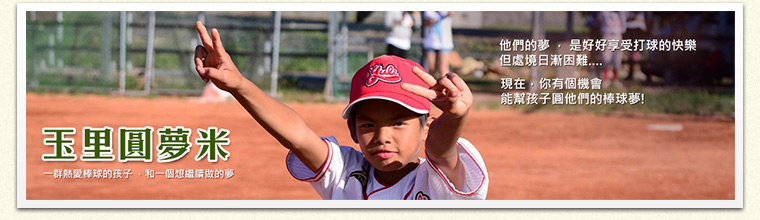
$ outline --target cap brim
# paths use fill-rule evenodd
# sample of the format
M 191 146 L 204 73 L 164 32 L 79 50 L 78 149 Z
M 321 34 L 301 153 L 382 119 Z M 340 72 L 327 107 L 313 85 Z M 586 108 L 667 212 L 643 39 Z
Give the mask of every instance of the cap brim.
M 358 103 L 362 101 L 367 100 L 373 99 L 390 101 L 400 105 L 408 109 L 409 110 L 418 114 L 428 114 L 429 110 L 413 107 L 396 99 L 387 97 L 385 97 L 389 94 L 384 94 L 383 96 L 373 95 L 369 95 L 358 99 L 349 104 L 344 110 L 342 115 L 343 119 L 349 119 L 349 116 L 352 108 Z M 400 96 L 404 98 L 402 95 L 394 94 L 394 96 Z

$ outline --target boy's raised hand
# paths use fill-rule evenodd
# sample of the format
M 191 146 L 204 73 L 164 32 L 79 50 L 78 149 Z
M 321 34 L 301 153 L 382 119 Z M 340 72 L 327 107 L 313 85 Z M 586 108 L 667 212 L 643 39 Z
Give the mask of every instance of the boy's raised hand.
M 210 37 L 206 28 L 200 21 L 196 21 L 196 27 L 202 41 L 202 45 L 198 45 L 195 50 L 195 54 L 194 61 L 196 66 L 196 70 L 201 78 L 206 82 L 210 80 L 219 88 L 228 92 L 232 92 L 240 87 L 244 79 L 232 61 L 229 55 L 225 50 L 221 41 L 218 30 L 212 29 Z
M 417 67 L 413 67 L 413 72 L 428 85 L 430 86 L 430 88 L 426 88 L 416 85 L 406 83 L 402 83 L 401 88 L 407 91 L 426 98 L 445 113 L 451 114 L 452 116 L 459 117 L 465 116 L 468 112 L 473 102 L 473 96 L 469 88 L 463 80 L 455 73 L 449 73 L 437 80 L 432 76 L 421 69 Z
M 258 123 L 284 146 L 296 155 L 312 172 L 317 173 L 329 154 L 324 141 L 310 129 L 303 119 L 293 110 L 269 96 L 258 88 L 255 84 L 243 77 L 224 48 L 218 30 L 212 29 L 210 37 L 205 26 L 200 22 L 196 22 L 196 27 L 202 41 L 202 46 L 196 47 L 194 60 L 196 65 L 196 70 L 204 81 L 211 81 L 218 87 L 233 94 L 235 98 Z

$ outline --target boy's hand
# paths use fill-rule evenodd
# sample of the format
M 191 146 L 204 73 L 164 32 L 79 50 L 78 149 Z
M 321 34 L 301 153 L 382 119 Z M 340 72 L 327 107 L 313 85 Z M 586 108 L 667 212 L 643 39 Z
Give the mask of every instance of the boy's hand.
M 210 80 L 218 87 L 223 90 L 230 92 L 237 90 L 241 85 L 244 79 L 232 61 L 229 55 L 225 50 L 221 41 L 218 30 L 212 29 L 210 38 L 206 27 L 200 21 L 196 21 L 196 28 L 201 38 L 202 44 L 196 47 L 194 60 L 196 66 L 196 70 L 201 78 L 206 82 Z
M 416 67 L 413 67 L 413 72 L 424 82 L 430 86 L 430 88 L 426 88 L 416 85 L 406 83 L 402 83 L 401 88 L 407 91 L 426 98 L 430 100 L 433 104 L 444 112 L 456 117 L 457 118 L 464 116 L 468 113 L 473 101 L 473 96 L 469 88 L 463 80 L 455 73 L 449 73 L 437 80 L 431 75 Z
M 425 88 L 421 86 L 412 84 L 402 83 L 401 87 L 405 90 L 428 99 L 437 107 L 443 111 L 442 115 L 436 119 L 430 124 L 428 136 L 425 142 L 425 151 L 428 159 L 434 164 L 436 164 L 454 185 L 458 190 L 463 188 L 465 177 L 465 171 L 463 165 L 459 160 L 456 146 L 463 129 L 464 120 L 473 102 L 473 97 L 469 88 L 463 80 L 454 73 L 448 73 L 437 80 L 432 76 L 417 67 L 413 67 L 413 72 L 426 84 L 431 88 Z

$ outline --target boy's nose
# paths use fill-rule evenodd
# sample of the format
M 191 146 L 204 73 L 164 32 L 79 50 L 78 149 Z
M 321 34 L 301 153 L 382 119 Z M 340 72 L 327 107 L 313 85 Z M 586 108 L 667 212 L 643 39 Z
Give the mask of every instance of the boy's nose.
M 375 141 L 376 143 L 381 145 L 386 144 L 390 144 L 392 139 L 392 127 L 388 126 L 382 126 L 377 129 L 377 131 Z

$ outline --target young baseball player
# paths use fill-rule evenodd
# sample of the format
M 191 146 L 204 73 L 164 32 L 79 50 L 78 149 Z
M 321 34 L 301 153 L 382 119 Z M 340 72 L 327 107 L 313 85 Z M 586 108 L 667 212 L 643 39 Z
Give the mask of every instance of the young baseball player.
M 351 83 L 350 102 L 343 112 L 353 139 L 361 147 L 361 152 L 339 144 L 333 136 L 321 138 L 310 129 L 299 115 L 287 106 L 270 97 L 251 82 L 242 76 L 224 49 L 217 29 L 212 29 L 210 38 L 204 25 L 197 21 L 196 26 L 204 45 L 196 47 L 195 57 L 196 71 L 205 82 L 211 81 L 220 88 L 231 93 L 256 121 L 290 151 L 287 157 L 287 168 L 294 178 L 311 184 L 323 199 L 386 199 L 401 200 L 458 199 L 485 199 L 489 182 L 485 165 L 479 153 L 471 143 L 459 137 L 472 102 L 472 94 L 464 81 L 455 74 L 450 73 L 437 80 L 423 71 L 419 65 L 411 61 L 394 56 L 379 56 L 357 71 Z M 429 116 L 431 103 L 443 111 L 439 117 Z M 418 158 L 423 145 L 426 158 Z

